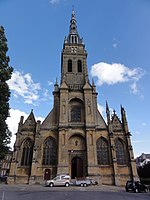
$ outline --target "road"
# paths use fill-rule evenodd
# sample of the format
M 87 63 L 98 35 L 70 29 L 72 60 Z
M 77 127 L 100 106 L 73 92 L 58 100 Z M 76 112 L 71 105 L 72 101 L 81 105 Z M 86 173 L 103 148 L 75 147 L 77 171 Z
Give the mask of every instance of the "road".
M 138 200 L 150 200 L 150 193 L 129 193 L 125 192 L 124 188 L 117 187 L 113 186 L 90 186 L 85 188 L 83 187 L 73 187 L 73 186 L 68 188 L 62 187 L 56 187 L 52 188 L 46 187 L 39 185 L 35 186 L 31 185 L 18 185 L 14 186 L 2 185 L 0 183 L 0 200 L 101 200 Z

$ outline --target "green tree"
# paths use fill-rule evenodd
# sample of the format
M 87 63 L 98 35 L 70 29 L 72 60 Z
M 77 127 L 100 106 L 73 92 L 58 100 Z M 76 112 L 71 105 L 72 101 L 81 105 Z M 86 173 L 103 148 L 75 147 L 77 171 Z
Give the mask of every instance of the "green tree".
M 8 50 L 7 44 L 7 40 L 5 36 L 5 31 L 3 27 L 1 25 L 0 28 L 0 160 L 3 159 L 9 148 L 8 145 L 10 142 L 11 137 L 11 133 L 8 128 L 8 126 L 6 122 L 6 120 L 9 115 L 9 103 L 10 91 L 7 82 L 11 77 L 13 70 L 13 68 L 9 66 L 9 58 L 6 54 Z

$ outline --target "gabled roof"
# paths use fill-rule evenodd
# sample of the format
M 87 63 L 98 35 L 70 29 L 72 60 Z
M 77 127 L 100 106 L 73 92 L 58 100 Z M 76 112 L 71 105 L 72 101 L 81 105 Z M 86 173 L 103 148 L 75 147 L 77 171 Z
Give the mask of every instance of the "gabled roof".
M 123 129 L 122 126 L 121 120 L 119 118 L 116 114 L 114 110 L 114 112 L 112 116 L 111 123 L 113 126 L 112 125 L 113 131 L 119 131 Z
M 35 131 L 36 126 L 36 122 L 33 112 L 33 110 L 31 110 L 31 112 L 28 117 L 25 121 L 23 125 L 22 124 L 22 129 L 20 130 L 26 130 Z
M 95 116 L 97 116 L 96 120 L 97 124 L 96 123 L 97 127 L 98 128 L 103 129 L 107 129 L 107 126 L 103 118 L 98 109 L 97 110 L 97 115 Z
M 47 129 L 51 129 L 52 127 L 56 126 L 56 119 L 55 121 L 56 117 L 54 113 L 54 109 L 52 109 L 47 116 L 41 125 L 41 130 Z

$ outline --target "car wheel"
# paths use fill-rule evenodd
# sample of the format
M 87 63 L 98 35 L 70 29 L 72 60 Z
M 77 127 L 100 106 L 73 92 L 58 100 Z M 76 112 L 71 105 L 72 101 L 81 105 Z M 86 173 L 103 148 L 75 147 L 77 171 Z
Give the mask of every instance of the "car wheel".
M 69 187 L 70 184 L 69 183 L 65 183 L 65 186 L 68 187 Z
M 81 185 L 82 188 L 84 186 L 82 182 Z
M 87 187 L 87 185 L 88 184 L 84 183 L 84 187 Z
M 52 187 L 55 185 L 52 183 L 50 183 L 49 186 Z

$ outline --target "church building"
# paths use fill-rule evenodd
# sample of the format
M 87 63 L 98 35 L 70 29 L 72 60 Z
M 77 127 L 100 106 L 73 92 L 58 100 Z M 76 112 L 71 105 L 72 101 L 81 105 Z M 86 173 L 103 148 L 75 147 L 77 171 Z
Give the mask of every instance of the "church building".
M 68 37 L 65 37 L 61 56 L 61 76 L 60 85 L 56 80 L 53 93 L 54 100 L 53 107 L 43 122 L 36 121 L 32 110 L 25 122 L 23 116 L 21 116 L 16 137 L 10 171 L 8 179 L 8 183 L 24 183 L 33 184 L 38 183 L 43 184 L 47 180 L 52 178 L 59 174 L 69 174 L 72 179 L 83 177 L 87 177 L 92 178 L 100 184 L 116 185 L 119 186 L 125 185 L 126 181 L 130 179 L 137 179 L 137 171 L 130 138 L 131 135 L 128 128 L 128 124 L 126 116 L 125 110 L 121 105 L 121 120 L 114 111 L 111 116 L 108 104 L 106 101 L 106 109 L 107 123 L 103 118 L 97 107 L 97 96 L 96 87 L 93 80 L 90 84 L 88 73 L 87 62 L 87 52 L 83 40 L 79 35 L 77 28 L 76 20 L 74 11 L 73 9 L 71 17 Z

